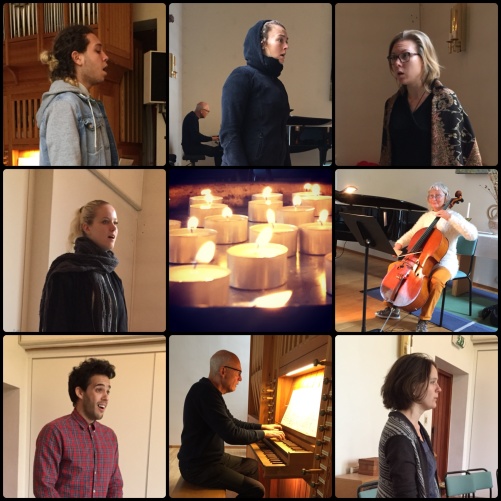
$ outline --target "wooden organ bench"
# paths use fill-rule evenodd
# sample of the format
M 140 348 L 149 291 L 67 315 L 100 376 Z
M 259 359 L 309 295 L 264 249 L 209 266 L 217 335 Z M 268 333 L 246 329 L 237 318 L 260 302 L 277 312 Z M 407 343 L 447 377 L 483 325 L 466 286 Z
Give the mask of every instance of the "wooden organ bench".
M 226 489 L 201 487 L 190 483 L 183 479 L 183 477 L 180 477 L 177 483 L 172 492 L 171 497 L 174 498 L 226 498 Z

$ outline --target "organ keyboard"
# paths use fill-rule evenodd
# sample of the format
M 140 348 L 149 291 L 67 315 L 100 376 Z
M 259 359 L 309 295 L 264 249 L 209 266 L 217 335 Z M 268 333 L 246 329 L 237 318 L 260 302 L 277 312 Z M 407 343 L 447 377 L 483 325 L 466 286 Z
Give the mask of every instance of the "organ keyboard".
M 263 467 L 265 478 L 292 478 L 301 476 L 302 469 L 312 464 L 313 458 L 313 450 L 307 450 L 291 440 L 286 439 L 282 441 L 275 439 L 264 438 L 262 441 L 252 444 L 251 447 L 256 457 Z

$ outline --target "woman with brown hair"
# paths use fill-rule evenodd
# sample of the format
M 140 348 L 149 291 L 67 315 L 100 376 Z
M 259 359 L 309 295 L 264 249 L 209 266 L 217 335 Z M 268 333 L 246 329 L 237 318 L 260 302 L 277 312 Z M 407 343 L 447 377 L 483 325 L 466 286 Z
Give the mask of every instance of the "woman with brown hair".
M 393 409 L 383 430 L 379 445 L 379 476 L 377 498 L 439 498 L 437 467 L 430 438 L 419 420 L 424 412 L 436 407 L 441 389 L 438 383 L 438 371 L 435 363 L 424 354 L 417 353 L 403 356 L 396 361 L 390 370 L 381 389 L 384 406 L 388 409 Z

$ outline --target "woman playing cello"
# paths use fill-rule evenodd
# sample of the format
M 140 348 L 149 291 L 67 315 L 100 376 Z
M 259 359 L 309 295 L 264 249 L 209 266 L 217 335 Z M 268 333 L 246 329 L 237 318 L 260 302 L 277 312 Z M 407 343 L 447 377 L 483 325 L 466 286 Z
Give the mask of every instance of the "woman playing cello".
M 456 249 L 458 239 L 461 234 L 465 239 L 472 241 L 478 239 L 478 233 L 476 227 L 467 221 L 458 213 L 449 209 L 443 210 L 444 205 L 449 199 L 449 190 L 443 183 L 435 183 L 429 188 L 427 200 L 430 211 L 422 215 L 415 225 L 396 242 L 394 248 L 397 254 L 401 254 L 401 249 L 407 246 L 416 232 L 423 228 L 427 228 L 437 216 L 441 218 L 436 227 L 447 239 L 449 243 L 447 251 L 439 263 L 434 266 L 428 283 L 429 295 L 426 303 L 422 306 L 416 332 L 428 332 L 427 323 L 431 318 L 434 309 L 448 280 L 455 276 L 459 268 Z M 384 318 L 400 319 L 400 310 L 396 307 L 390 315 L 392 305 L 386 301 L 386 308 L 376 312 L 376 316 Z M 390 264 L 388 271 L 401 263 L 398 261 Z

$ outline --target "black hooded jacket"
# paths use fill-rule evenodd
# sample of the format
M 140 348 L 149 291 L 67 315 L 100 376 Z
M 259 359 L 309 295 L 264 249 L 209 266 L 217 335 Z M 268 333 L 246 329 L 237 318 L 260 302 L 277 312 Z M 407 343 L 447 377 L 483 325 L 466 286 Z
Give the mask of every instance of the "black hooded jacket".
M 220 138 L 224 152 L 222 166 L 290 166 L 286 124 L 290 111 L 287 93 L 283 84 L 278 78 L 284 66 L 277 59 L 265 56 L 262 51 L 260 41 L 261 30 L 266 20 L 260 20 L 248 31 L 244 44 L 244 56 L 248 65 L 236 68 L 229 76 L 224 85 L 222 95 L 222 119 Z

